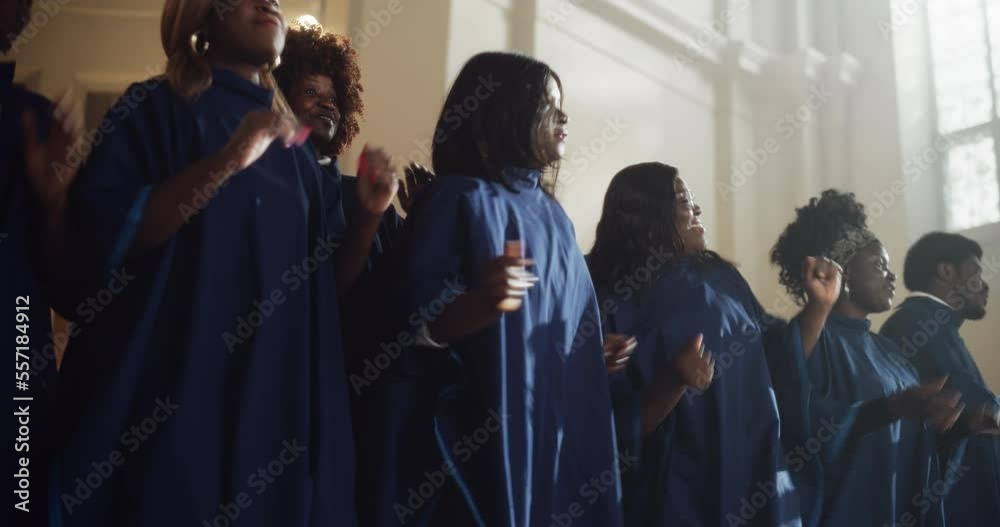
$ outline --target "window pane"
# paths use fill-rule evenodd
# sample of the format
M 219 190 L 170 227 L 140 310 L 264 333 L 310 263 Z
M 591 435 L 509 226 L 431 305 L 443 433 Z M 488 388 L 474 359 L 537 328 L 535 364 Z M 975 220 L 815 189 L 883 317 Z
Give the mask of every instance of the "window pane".
M 938 132 L 946 134 L 981 124 L 991 120 L 992 102 L 986 55 L 979 55 L 966 58 L 952 63 L 935 65 L 936 100 L 938 109 Z
M 965 143 L 954 145 L 948 152 L 945 163 L 945 200 L 948 212 L 948 224 L 950 229 L 964 229 L 1000 221 L 1000 185 L 997 174 L 997 163 L 992 136 L 982 136 Z
M 1000 99 L 1000 0 L 987 0 L 988 19 L 988 28 L 992 59 L 992 68 L 994 76 L 994 91 L 999 101 Z M 1000 104 L 997 105 L 998 116 L 1000 116 Z
M 936 64 L 948 63 L 962 58 L 971 53 L 978 55 L 985 55 L 985 48 L 987 41 L 982 16 L 982 0 L 931 0 L 927 3 L 932 44 L 932 57 Z
M 938 131 L 945 134 L 984 123 L 991 119 L 993 105 L 991 92 L 993 87 L 989 77 L 988 50 L 989 41 L 983 21 L 981 0 L 931 0 L 928 5 L 938 111 Z

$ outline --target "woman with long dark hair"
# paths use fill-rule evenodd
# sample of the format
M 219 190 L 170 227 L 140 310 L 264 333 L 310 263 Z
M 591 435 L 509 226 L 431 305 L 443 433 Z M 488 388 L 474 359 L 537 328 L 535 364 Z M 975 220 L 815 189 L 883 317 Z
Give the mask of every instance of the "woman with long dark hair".
M 562 109 L 562 84 L 549 66 L 525 56 L 506 53 L 483 53 L 469 60 L 452 86 L 435 129 L 433 161 L 438 178 L 418 197 L 408 223 L 403 280 L 407 312 L 418 346 L 403 357 L 412 372 L 445 362 L 423 389 L 427 394 L 421 437 L 433 439 L 436 451 L 405 456 L 418 477 L 410 482 L 413 493 L 403 492 L 395 510 L 401 522 L 423 514 L 432 525 L 542 526 L 569 521 L 576 526 L 620 526 L 618 471 L 608 384 L 599 327 L 579 338 L 582 327 L 597 320 L 597 302 L 582 254 L 577 247 L 572 223 L 551 193 L 558 163 L 565 150 L 567 116 Z M 425 487 L 433 483 L 434 495 L 426 500 Z
M 733 265 L 707 248 L 701 208 L 676 168 L 662 163 L 643 163 L 627 167 L 614 176 L 606 195 L 594 246 L 587 258 L 609 332 L 635 334 L 639 343 L 626 370 L 611 377 L 621 447 L 638 458 L 637 465 L 624 474 L 626 524 L 638 526 L 798 526 L 797 498 L 784 463 L 777 412 L 764 352 L 764 332 L 772 321 L 764 314 L 751 289 Z
M 132 85 L 105 118 L 110 130 L 92 152 L 71 190 L 69 218 L 81 303 L 74 317 L 82 330 L 71 343 L 60 373 L 61 477 L 57 504 L 65 525 L 223 525 L 312 527 L 355 524 L 353 446 L 332 257 L 334 242 L 326 212 L 329 200 L 313 150 L 296 145 L 303 137 L 271 74 L 284 45 L 286 26 L 277 0 L 220 3 L 209 0 L 166 0 L 160 31 L 167 60 L 166 75 Z
M 942 503 L 948 488 L 961 473 L 957 466 L 948 467 L 938 463 L 938 449 L 945 453 L 945 462 L 962 451 L 961 441 L 940 442 L 934 432 L 948 430 L 963 412 L 957 394 L 942 393 L 944 378 L 921 385 L 916 371 L 898 352 L 897 346 L 889 339 L 871 332 L 869 315 L 890 310 L 897 280 L 889 265 L 889 255 L 875 234 L 868 230 L 866 213 L 854 195 L 828 190 L 796 211 L 796 219 L 786 227 L 772 250 L 771 261 L 780 268 L 780 281 L 803 307 L 771 354 L 775 385 L 782 413 L 783 438 L 790 452 L 808 449 L 808 463 L 793 475 L 801 491 L 804 524 L 809 526 L 882 525 L 945 526 Z

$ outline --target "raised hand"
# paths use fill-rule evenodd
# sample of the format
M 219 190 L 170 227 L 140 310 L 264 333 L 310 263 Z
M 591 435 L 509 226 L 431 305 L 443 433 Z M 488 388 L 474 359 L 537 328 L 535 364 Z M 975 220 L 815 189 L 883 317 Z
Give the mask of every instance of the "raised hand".
M 841 288 L 843 269 L 835 262 L 827 258 L 810 257 L 805 258 L 803 274 L 804 278 L 803 283 L 809 302 L 828 307 L 832 307 L 838 300 Z
M 357 188 L 358 198 L 364 210 L 372 215 L 380 217 L 389 207 L 400 186 L 390 157 L 382 148 L 370 148 L 366 145 L 359 161 Z
M 629 360 L 637 345 L 637 339 L 633 336 L 610 333 L 604 335 L 604 353 L 606 365 L 609 374 L 616 373 L 625 369 Z
M 675 358 L 673 364 L 676 377 L 680 382 L 686 386 L 702 391 L 706 390 L 711 384 L 714 378 L 715 360 L 711 353 L 704 349 L 702 334 L 698 334 L 692 341 L 687 344 Z
M 430 170 L 412 161 L 405 169 L 404 185 L 400 185 L 397 197 L 403 210 L 409 212 L 415 196 L 429 183 L 436 177 Z
M 82 122 L 73 107 L 71 93 L 67 89 L 53 105 L 53 120 L 44 143 L 38 139 L 38 118 L 33 111 L 27 111 L 22 116 L 22 128 L 25 144 L 24 152 L 27 175 L 33 190 L 41 205 L 49 209 L 61 207 L 65 204 L 68 189 L 79 171 Z
M 961 397 L 960 393 L 943 390 L 947 377 L 928 382 L 889 397 L 888 401 L 890 411 L 897 417 L 925 422 L 939 433 L 947 431 L 953 426 L 963 412 L 965 405 L 960 403 Z
M 303 134 L 295 121 L 272 110 L 256 110 L 245 115 L 237 129 L 230 138 L 223 150 L 228 161 L 226 168 L 227 177 L 248 167 L 260 158 L 275 140 L 281 139 L 285 147 L 289 147 L 294 143 L 301 143 L 308 137 L 308 133 Z
M 513 312 L 519 310 L 527 293 L 538 281 L 538 277 L 527 271 L 526 266 L 531 265 L 533 261 L 521 257 L 511 256 L 502 256 L 487 262 L 483 272 L 483 284 L 479 290 L 491 307 L 502 312 Z

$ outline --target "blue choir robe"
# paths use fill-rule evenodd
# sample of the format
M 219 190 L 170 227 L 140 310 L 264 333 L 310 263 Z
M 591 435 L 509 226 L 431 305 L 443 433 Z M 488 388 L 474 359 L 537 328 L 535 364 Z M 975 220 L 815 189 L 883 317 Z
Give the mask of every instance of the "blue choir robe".
M 9 368 L 15 379 L 9 379 L 9 421 L 5 428 L 14 450 L 9 456 L 8 475 L 21 474 L 14 482 L 26 481 L 28 493 L 13 497 L 13 506 L 19 506 L 12 513 L 20 525 L 47 526 L 46 505 L 48 467 L 46 441 L 51 435 L 47 428 L 56 367 L 51 333 L 49 287 L 43 287 L 49 277 L 43 276 L 40 211 L 26 173 L 21 119 L 24 111 L 34 111 L 42 135 L 46 133 L 50 117 L 50 103 L 44 98 L 13 85 L 14 63 L 0 63 L 0 204 L 0 267 L 4 275 L 0 281 L 0 297 L 8 303 L 9 317 L 0 330 L 2 341 L 17 365 Z M 20 432 L 21 418 L 27 426 L 28 434 Z M 19 389 L 17 382 L 24 382 L 25 390 Z M 28 467 L 22 466 L 22 459 L 27 461 Z
M 397 212 L 393 204 L 384 212 L 374 238 L 365 273 L 370 273 L 387 255 L 399 242 L 404 223 L 402 218 Z M 357 177 L 339 174 L 336 161 L 327 167 L 327 173 L 338 172 L 336 177 L 340 182 L 342 195 L 343 211 L 348 229 L 361 207 L 357 194 Z
M 763 344 L 772 319 L 763 312 L 747 283 L 735 268 L 724 262 L 698 263 L 684 259 L 638 291 L 621 281 L 610 290 L 599 290 L 602 310 L 611 322 L 604 332 L 635 335 L 639 343 L 625 372 L 614 374 L 612 384 L 621 447 L 635 453 L 639 461 L 624 474 L 626 525 L 656 527 L 757 526 L 780 527 L 800 525 L 798 498 L 785 464 L 779 434 L 779 419 Z M 700 332 L 705 346 L 717 358 L 716 375 L 712 386 L 701 394 L 689 389 L 668 417 L 645 438 L 640 433 L 640 395 L 657 376 L 671 366 L 675 356 Z M 650 277 L 636 271 L 634 278 Z
M 60 381 L 62 488 L 57 502 L 65 525 L 221 525 L 236 521 L 245 526 L 319 526 L 355 524 L 353 442 L 333 268 L 333 237 L 326 212 L 333 205 L 314 154 L 306 147 L 285 148 L 276 141 L 259 160 L 218 187 L 212 183 L 196 190 L 180 210 L 188 220 L 172 238 L 148 253 L 128 253 L 153 188 L 198 161 L 221 150 L 248 112 L 271 108 L 273 93 L 227 71 L 215 70 L 211 87 L 193 101 L 183 100 L 160 78 L 131 86 L 107 114 L 107 131 L 73 185 L 71 213 L 78 275 L 75 295 L 81 299 L 75 320 L 82 328 L 67 350 Z
M 407 298 L 403 312 L 410 335 L 424 321 L 434 319 L 456 295 L 477 289 L 485 262 L 504 254 L 505 240 L 519 240 L 540 281 L 529 291 L 520 310 L 504 314 L 493 326 L 450 344 L 447 350 L 410 346 L 395 363 L 406 379 L 392 382 L 398 402 L 392 420 L 407 430 L 393 481 L 398 498 L 384 500 L 394 504 L 395 521 L 413 525 L 539 527 L 558 525 L 614 527 L 622 525 L 618 459 L 596 296 L 571 222 L 559 204 L 539 187 L 539 172 L 510 168 L 503 171 L 506 184 L 458 175 L 441 175 L 422 192 L 408 221 L 402 249 L 401 297 Z
M 950 483 L 938 459 L 938 449 L 943 447 L 935 433 L 923 423 L 890 417 L 885 397 L 919 385 L 916 371 L 897 355 L 895 343 L 870 331 L 870 321 L 830 314 L 812 355 L 806 360 L 802 349 L 800 319 L 793 319 L 776 349 L 771 352 L 772 371 L 783 420 L 783 437 L 796 484 L 801 493 L 804 524 L 809 526 L 882 525 L 888 526 L 907 525 L 929 527 L 944 525 L 943 501 Z
M 390 206 L 382 216 L 370 249 L 365 269 L 344 297 L 341 306 L 344 345 L 347 358 L 347 380 L 351 384 L 352 426 L 355 436 L 357 473 L 356 496 L 360 526 L 399 525 L 399 520 L 393 508 L 394 502 L 386 499 L 396 495 L 384 489 L 399 487 L 398 473 L 390 469 L 399 459 L 391 454 L 399 451 L 400 442 L 409 439 L 386 431 L 397 430 L 403 425 L 397 418 L 408 415 L 413 401 L 410 396 L 397 397 L 402 393 L 412 394 L 405 376 L 399 378 L 397 368 L 385 374 L 375 365 L 390 363 L 398 356 L 399 344 L 395 343 L 398 333 L 406 329 L 403 322 L 394 317 L 393 275 L 399 270 L 392 259 L 393 248 L 399 244 L 404 224 L 394 206 Z M 337 160 L 324 166 L 325 184 L 333 185 L 332 192 L 342 197 L 328 214 L 340 243 L 346 238 L 361 205 L 357 196 L 357 178 L 341 174 Z
M 977 365 L 959 332 L 965 319 L 949 307 L 930 298 L 915 296 L 905 300 L 883 325 L 879 333 L 895 341 L 901 354 L 910 360 L 925 381 L 949 375 L 947 388 L 959 390 L 970 412 L 984 405 L 995 408 L 1000 401 L 988 388 Z M 946 514 L 950 525 L 1000 525 L 1000 436 L 980 434 L 968 437 L 964 458 L 961 462 L 958 476 L 945 504 Z M 959 425 L 955 432 L 964 432 Z

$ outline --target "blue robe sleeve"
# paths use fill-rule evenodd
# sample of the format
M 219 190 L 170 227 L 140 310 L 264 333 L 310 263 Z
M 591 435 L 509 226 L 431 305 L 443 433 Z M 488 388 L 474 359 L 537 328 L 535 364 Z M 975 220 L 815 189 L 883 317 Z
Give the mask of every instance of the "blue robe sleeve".
M 195 136 L 194 131 L 181 128 L 193 126 L 194 119 L 177 120 L 170 110 L 171 94 L 168 89 L 149 90 L 149 100 L 132 108 L 121 99 L 110 109 L 103 123 L 110 129 L 94 147 L 71 188 L 71 211 L 72 237 L 82 285 L 89 288 L 104 282 L 113 270 L 120 270 L 136 234 L 150 196 L 156 185 L 185 167 L 174 166 L 174 160 L 188 158 L 179 153 L 179 138 Z M 142 90 L 141 85 L 135 84 L 126 93 Z M 197 213 L 192 207 L 190 213 Z
M 770 336 L 768 343 L 768 362 L 781 418 L 782 443 L 790 455 L 819 436 L 821 430 L 830 431 L 829 440 L 821 441 L 818 457 L 795 456 L 795 463 L 790 467 L 796 476 L 796 485 L 801 499 L 804 525 L 818 525 L 825 493 L 826 472 L 839 463 L 843 456 L 850 454 L 851 446 L 867 433 L 892 421 L 886 399 L 854 403 L 836 400 L 829 392 L 830 380 L 825 386 L 817 385 L 811 378 L 803 348 L 799 318 L 794 318 L 782 333 Z M 829 345 L 825 330 L 816 343 L 815 357 L 820 347 Z M 834 373 L 827 370 L 824 374 L 831 377 Z
M 481 220 L 474 213 L 460 183 L 451 181 L 437 181 L 423 192 L 409 221 L 407 237 L 410 245 L 407 255 L 405 273 L 408 295 L 405 302 L 408 312 L 417 312 L 446 291 L 465 290 L 471 287 L 469 281 L 468 259 L 466 249 L 470 244 L 466 242 L 470 226 L 480 224 Z

